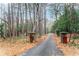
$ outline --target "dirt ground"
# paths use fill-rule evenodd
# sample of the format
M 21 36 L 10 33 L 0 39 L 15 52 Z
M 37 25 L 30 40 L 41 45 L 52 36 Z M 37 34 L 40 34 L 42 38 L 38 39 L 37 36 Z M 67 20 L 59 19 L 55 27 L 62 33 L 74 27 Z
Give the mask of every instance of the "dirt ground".
M 73 46 L 69 46 L 69 43 L 65 44 L 61 43 L 61 38 L 54 34 L 53 39 L 54 37 L 54 41 L 55 41 L 58 48 L 62 51 L 63 51 L 64 55 L 67 56 L 79 56 L 79 48 L 77 48 Z
M 0 56 L 14 56 L 19 55 L 25 51 L 27 51 L 31 48 L 42 42 L 44 40 L 46 40 L 44 39 L 48 36 L 44 35 L 39 38 L 35 39 L 36 40 L 32 43 L 31 44 L 28 40 L 29 40 L 28 37 L 26 41 L 26 39 L 23 39 L 17 40 L 14 42 L 10 42 L 6 40 L 4 41 L 0 41 Z

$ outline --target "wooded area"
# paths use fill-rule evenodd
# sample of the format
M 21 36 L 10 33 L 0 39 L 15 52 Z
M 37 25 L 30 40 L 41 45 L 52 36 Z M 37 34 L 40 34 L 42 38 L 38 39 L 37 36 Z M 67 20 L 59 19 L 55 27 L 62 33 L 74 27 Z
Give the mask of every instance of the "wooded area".
M 12 51 L 16 51 L 19 53 L 9 54 L 7 55 L 17 55 L 27 49 L 27 50 L 38 44 L 40 41 L 40 43 L 45 40 L 46 40 L 46 37 L 47 39 L 49 33 L 51 33 L 55 36 L 53 36 L 56 42 L 55 43 L 59 45 L 57 46 L 62 46 L 62 45 L 64 46 L 62 42 L 60 42 L 63 37 L 64 37 L 68 40 L 66 40 L 67 46 L 78 46 L 79 48 L 79 4 L 75 3 L 9 3 L 5 4 L 0 4 L 0 48 L 5 48 L 7 45 L 9 50 L 10 48 L 10 52 L 11 50 L 12 49 Z M 65 33 L 67 34 L 63 36 L 61 33 Z M 23 51 L 18 51 L 18 48 L 21 49 L 21 50 Z M 16 47 L 16 46 L 19 47 L 17 48 Z M 66 47 L 62 48 L 65 49 L 65 48 Z M 30 41 L 31 43 L 28 42 Z M 60 38 L 61 36 L 61 40 Z M 12 48 L 14 48 L 14 50 L 13 49 Z M 24 48 L 22 49 L 20 48 Z M 51 38 L 51 35 L 50 36 Z M 7 52 L 7 49 L 6 50 Z
M 70 40 L 73 33 L 74 34 L 74 38 L 77 37 L 78 37 L 79 31 L 79 14 L 78 10 L 79 12 L 79 8 L 78 4 L 65 4 L 62 6 L 63 8 L 62 7 L 63 12 L 61 12 L 61 5 L 57 10 L 58 10 L 56 14 L 55 13 L 56 18 L 56 22 L 55 20 L 53 27 L 52 25 L 52 30 L 50 31 L 57 33 L 57 35 L 60 35 L 61 32 L 66 32 L 70 34 Z M 59 13 L 59 18 L 57 20 L 57 16 Z M 58 4 L 57 8 L 59 6 Z M 58 14 L 57 15 L 57 13 L 58 13 Z
M 1 12 L 0 17 L 1 15 L 0 20 L 0 26 L 1 30 L 0 31 L 1 37 L 5 37 L 3 38 L 10 37 L 12 39 L 16 36 L 21 36 L 19 35 L 25 36 L 26 34 L 26 37 L 28 33 L 33 32 L 34 32 L 38 35 L 42 35 L 47 33 L 46 28 L 46 19 L 47 21 L 46 14 L 46 5 L 48 4 L 43 4 L 39 3 L 41 4 L 37 3 L 11 3 L 7 4 L 1 4 L 0 11 L 1 9 Z

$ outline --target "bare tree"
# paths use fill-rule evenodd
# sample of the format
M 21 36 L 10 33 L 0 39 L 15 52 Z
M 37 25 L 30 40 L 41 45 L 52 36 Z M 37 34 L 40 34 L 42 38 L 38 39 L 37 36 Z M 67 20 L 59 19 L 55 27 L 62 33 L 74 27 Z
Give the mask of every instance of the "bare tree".
M 11 4 L 8 4 L 8 33 L 10 34 L 8 34 L 11 38 Z
M 28 6 L 25 2 L 25 27 L 26 37 L 27 35 L 28 25 L 27 14 L 27 6 Z

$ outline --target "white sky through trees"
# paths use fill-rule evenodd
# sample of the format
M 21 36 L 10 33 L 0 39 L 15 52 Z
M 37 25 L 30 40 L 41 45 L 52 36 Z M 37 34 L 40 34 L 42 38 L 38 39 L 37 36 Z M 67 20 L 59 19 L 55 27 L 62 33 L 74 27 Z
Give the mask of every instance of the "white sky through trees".
M 4 17 L 1 15 L 5 15 L 3 14 L 8 12 L 8 3 L 2 3 L 4 4 L 0 3 L 0 17 Z M 48 20 L 53 20 L 49 11 L 49 6 L 47 4 L 46 9 L 46 16 Z M 5 7 L 5 12 L 4 10 Z M 29 16 L 29 15 L 28 14 L 28 16 Z M 28 19 L 29 19 L 29 18 L 28 17 Z

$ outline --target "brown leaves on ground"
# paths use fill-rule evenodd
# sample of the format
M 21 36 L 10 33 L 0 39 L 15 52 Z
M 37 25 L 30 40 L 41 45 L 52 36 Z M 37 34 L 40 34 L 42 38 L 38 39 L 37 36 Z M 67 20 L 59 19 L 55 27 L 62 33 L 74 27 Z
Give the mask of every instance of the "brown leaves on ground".
M 39 38 L 35 39 L 33 43 L 27 42 L 26 39 L 24 40 L 25 39 L 17 40 L 13 43 L 9 41 L 5 40 L 6 41 L 0 41 L 0 55 L 4 56 L 8 55 L 6 56 L 11 56 L 9 55 L 14 56 L 19 55 L 24 52 L 29 50 L 31 48 L 37 45 L 38 44 L 39 44 L 44 40 L 46 39 L 47 35 L 44 35 Z
M 69 46 L 68 44 L 70 43 L 65 44 L 61 43 L 61 38 L 57 36 L 54 34 L 54 41 L 55 41 L 58 48 L 63 52 L 65 56 L 78 56 L 79 54 L 79 49 L 73 46 Z

